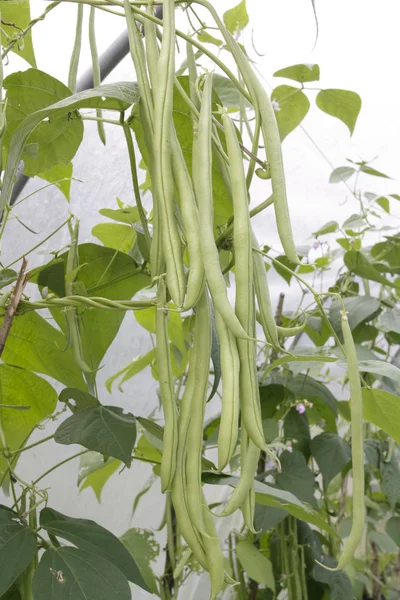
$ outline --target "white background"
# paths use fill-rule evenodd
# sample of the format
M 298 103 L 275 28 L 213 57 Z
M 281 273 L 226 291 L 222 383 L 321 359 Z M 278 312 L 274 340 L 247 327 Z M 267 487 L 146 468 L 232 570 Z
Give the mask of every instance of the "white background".
M 311 234 L 327 221 L 344 219 L 357 210 L 357 203 L 343 184 L 328 184 L 331 168 L 345 164 L 346 157 L 356 160 L 375 160 L 372 166 L 392 176 L 394 181 L 363 176 L 360 181 L 363 190 L 381 194 L 398 193 L 400 114 L 398 101 L 400 89 L 398 70 L 400 6 L 397 0 L 336 0 L 316 1 L 319 24 L 319 38 L 314 50 L 315 24 L 310 0 L 247 0 L 250 22 L 244 41 L 268 87 L 290 82 L 271 76 L 277 69 L 299 63 L 319 63 L 322 81 L 314 87 L 351 89 L 361 94 L 363 106 L 352 138 L 343 123 L 319 111 L 313 104 L 303 124 L 306 133 L 300 129 L 289 135 L 283 145 L 290 209 L 296 242 L 300 245 L 313 243 Z M 74 176 L 83 183 L 73 182 L 70 207 L 57 190 L 45 190 L 21 205 L 17 215 L 41 236 L 32 235 L 14 221 L 8 226 L 2 248 L 2 261 L 6 264 L 26 251 L 60 224 L 70 210 L 81 218 L 81 242 L 92 241 L 91 230 L 96 223 L 106 221 L 97 212 L 102 207 L 116 208 L 116 195 L 127 203 L 133 203 L 128 163 L 121 132 L 107 125 L 107 147 L 103 147 L 98 138 L 95 126 L 86 123 L 85 139 L 74 160 Z M 131 524 L 130 517 L 134 497 L 152 471 L 136 461 L 131 469 L 115 475 L 104 488 L 101 506 L 90 489 L 78 495 L 76 483 L 78 464 L 75 460 L 47 478 L 51 507 L 70 515 L 96 519 L 117 534 L 122 534 L 130 525 L 150 528 L 158 526 L 163 513 L 163 500 L 156 489 L 146 495 Z M 111 375 L 138 355 L 150 349 L 149 335 L 138 327 L 132 315 L 127 315 L 120 332 L 104 361 L 104 367 L 99 374 L 100 400 L 124 407 L 137 415 L 147 416 L 157 405 L 156 389 L 148 371 L 137 376 L 126 385 L 124 395 L 117 392 L 110 397 L 102 384 Z M 75 27 L 76 5 L 65 3 L 54 10 L 45 21 L 34 26 L 33 37 L 38 67 L 66 83 Z M 49 443 L 21 456 L 19 467 L 21 477 L 32 479 L 54 464 L 79 450 Z M 124 29 L 124 19 L 98 11 L 97 32 L 99 52 L 103 52 Z M 268 212 L 254 219 L 259 242 L 279 247 L 272 214 Z M 280 290 L 286 294 L 286 307 L 294 307 L 298 298 L 298 288 L 288 288 L 282 278 L 271 276 L 272 293 L 275 304 Z M 135 80 L 135 74 L 129 56 L 109 76 L 108 81 Z M 269 182 L 257 181 L 251 201 L 257 204 L 269 195 Z M 68 243 L 67 232 L 62 232 L 43 247 L 47 250 L 59 248 Z M 197 598 L 207 597 L 204 579 L 183 596 Z M 28 65 L 12 54 L 6 72 L 28 69 Z M 85 39 L 81 55 L 80 74 L 90 66 L 90 52 Z M 31 0 L 32 18 L 41 14 L 47 4 L 41 0 Z M 30 267 L 49 261 L 49 255 L 37 254 L 30 258 Z M 220 0 L 214 3 L 221 13 L 233 5 L 233 1 Z M 24 195 L 43 185 L 38 179 L 29 183 Z M 400 211 L 394 200 L 392 224 L 397 224 Z M 181 30 L 188 28 L 179 9 L 176 17 Z M 56 424 L 50 424 L 46 431 L 34 436 L 33 441 L 55 429 Z M 256 50 L 264 56 L 259 58 L 251 49 L 251 29 Z M 135 598 L 147 598 L 145 593 L 137 591 Z M 229 62 L 226 52 L 221 59 Z M 309 93 L 310 101 L 317 92 Z M 177 56 L 178 65 L 184 56 Z

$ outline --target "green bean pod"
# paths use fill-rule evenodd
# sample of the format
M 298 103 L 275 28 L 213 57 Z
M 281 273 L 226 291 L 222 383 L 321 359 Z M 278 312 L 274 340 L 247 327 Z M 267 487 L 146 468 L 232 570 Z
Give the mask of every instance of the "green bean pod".
M 241 474 L 238 484 L 232 493 L 224 510 L 217 516 L 228 516 L 243 506 L 245 502 L 249 500 L 249 493 L 253 487 L 254 479 L 258 464 L 260 453 L 260 449 L 250 439 L 248 445 L 247 452 L 245 458 L 244 464 L 241 465 Z
M 206 535 L 202 537 L 209 566 L 209 571 L 211 583 L 211 593 L 210 600 L 214 600 L 222 590 L 224 586 L 225 573 L 224 570 L 224 558 L 221 550 L 221 546 L 218 534 L 215 525 L 213 517 L 208 508 L 206 499 L 202 491 L 203 515 L 206 533 Z
M 222 386 L 222 403 L 221 416 L 218 439 L 218 469 L 221 471 L 229 462 L 235 450 L 238 436 L 239 406 L 239 375 L 240 365 L 236 339 L 217 310 L 215 316 L 216 327 L 220 342 L 220 355 Z
M 204 534 L 205 530 L 203 519 L 202 492 L 202 485 L 201 480 L 202 464 L 203 424 L 207 397 L 208 383 L 211 355 L 212 331 L 211 313 L 207 290 L 204 291 L 196 307 L 195 341 L 197 356 L 195 367 L 195 374 L 196 386 L 193 392 L 191 418 L 189 426 L 186 463 L 187 499 L 188 511 L 194 526 L 200 533 Z
M 255 533 L 254 526 L 255 500 L 255 494 L 253 486 L 249 491 L 241 507 L 241 511 L 244 519 L 245 524 L 251 532 Z M 243 428 L 241 438 L 241 464 L 244 465 L 245 464 L 249 441 L 249 438 L 245 428 Z
M 260 322 L 266 339 L 275 349 L 280 347 L 277 327 L 273 312 L 269 290 L 267 275 L 263 258 L 258 252 L 253 252 L 253 259 L 254 279 L 255 291 L 258 303 Z M 259 246 L 253 231 L 252 233 L 252 246 L 258 250 Z
M 156 312 L 156 357 L 161 399 L 165 421 L 163 443 L 163 450 L 161 466 L 161 487 L 163 492 L 170 489 L 174 477 L 176 466 L 176 456 L 178 439 L 177 422 L 177 411 L 172 370 L 167 329 L 167 322 L 168 314 L 164 307 L 165 301 L 165 283 L 160 279 L 158 286 L 158 294 L 160 305 Z
M 226 113 L 222 117 L 230 165 L 230 175 L 234 215 L 234 241 L 236 290 L 235 311 L 240 323 L 249 338 L 255 338 L 255 306 L 253 276 L 253 260 L 251 228 L 248 207 L 248 197 L 246 179 L 243 166 L 242 155 L 233 123 Z M 264 450 L 266 446 L 262 425 L 256 365 L 256 351 L 255 342 L 238 338 L 237 342 L 240 364 L 240 404 L 243 422 L 250 437 L 259 448 Z
M 188 41 L 186 44 L 186 52 L 188 67 L 189 78 L 190 90 L 190 97 L 191 101 L 197 110 L 200 110 L 200 101 L 198 96 L 196 87 L 197 81 L 197 66 L 192 44 Z
M 159 51 L 156 32 L 156 24 L 149 19 L 145 19 L 144 22 L 145 44 L 146 49 L 147 65 L 150 81 L 153 93 L 157 86 L 157 68 L 159 55 Z M 149 2 L 146 8 L 146 11 L 149 15 L 154 16 L 154 12 L 152 4 Z
M 173 104 L 173 90 L 175 75 L 175 5 L 174 0 L 164 0 L 163 37 L 157 67 L 157 87 L 154 91 L 154 142 L 153 146 L 154 158 L 154 169 L 157 207 L 162 232 L 161 237 L 167 276 L 167 283 L 169 292 L 174 303 L 180 308 L 183 304 L 185 293 L 185 281 L 183 268 L 181 242 L 176 223 L 174 212 L 174 192 L 171 159 L 171 132 Z
M 181 212 L 187 244 L 190 266 L 187 284 L 187 290 L 183 309 L 188 310 L 196 305 L 204 289 L 205 281 L 204 268 L 201 253 L 199 219 L 192 181 L 177 137 L 174 125 L 172 123 L 171 133 L 172 172 L 179 200 Z
M 193 181 L 195 193 L 199 211 L 200 237 L 202 255 L 206 278 L 215 308 L 220 313 L 228 327 L 236 337 L 248 339 L 248 335 L 240 323 L 228 299 L 226 285 L 220 266 L 219 257 L 214 238 L 213 217 L 212 165 L 211 132 L 212 86 L 212 74 L 206 74 L 205 79 L 198 129 L 194 136 L 192 160 Z
M 80 57 L 82 40 L 83 14 L 84 7 L 83 4 L 79 4 L 77 10 L 77 17 L 76 26 L 75 37 L 70 63 L 68 79 L 68 86 L 72 93 L 76 93 L 77 80 L 77 76 Z
M 363 411 L 362 392 L 358 362 L 353 338 L 346 313 L 342 312 L 341 324 L 347 361 L 350 393 L 351 431 L 352 441 L 351 445 L 353 482 L 352 499 L 352 523 L 350 535 L 340 556 L 337 567 L 329 570 L 336 571 L 344 569 L 352 560 L 361 541 L 365 525 L 365 504 L 364 500 L 365 486 L 364 461 Z
M 300 325 L 291 327 L 285 327 L 277 326 L 277 330 L 279 335 L 283 337 L 292 337 L 298 335 L 304 331 L 305 327 L 307 324 L 307 318 L 304 312 L 302 310 L 304 319 L 303 321 Z
M 191 352 L 187 384 L 181 401 L 178 425 L 178 441 L 176 467 L 176 471 L 171 490 L 171 496 L 176 516 L 177 521 L 181 534 L 191 549 L 195 557 L 204 569 L 208 570 L 208 561 L 205 554 L 202 537 L 194 527 L 188 511 L 187 504 L 186 465 L 186 456 L 187 450 L 189 425 L 191 417 L 193 393 L 197 384 L 196 379 L 195 366 L 198 356 L 196 347 L 194 346 Z
M 96 41 L 95 24 L 95 13 L 96 9 L 93 5 L 90 9 L 89 22 L 89 41 L 92 60 L 93 76 L 93 81 L 94 87 L 101 85 L 101 74 Z M 106 137 L 104 125 L 103 121 L 97 121 L 97 128 L 100 140 L 105 146 L 106 142 Z M 96 115 L 98 119 L 103 119 L 103 113 L 101 109 L 96 109 Z

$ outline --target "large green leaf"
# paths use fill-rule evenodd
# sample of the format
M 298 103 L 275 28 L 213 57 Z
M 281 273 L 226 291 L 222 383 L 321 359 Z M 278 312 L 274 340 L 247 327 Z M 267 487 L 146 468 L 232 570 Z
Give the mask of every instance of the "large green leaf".
M 302 502 L 290 492 L 273 487 L 267 484 L 254 480 L 254 489 L 256 493 L 256 502 L 265 506 L 277 507 L 285 510 L 290 514 L 301 520 L 312 524 L 326 531 L 334 534 L 333 530 L 320 514 L 310 506 Z M 227 485 L 236 487 L 239 481 L 238 477 L 221 473 L 207 471 L 203 471 L 202 478 L 203 482 L 215 485 Z
M 291 452 L 285 451 L 280 455 L 280 460 L 282 468 L 281 472 L 277 473 L 275 478 L 277 485 L 281 488 L 291 493 L 302 501 L 307 503 L 316 508 L 316 502 L 314 497 L 315 485 L 315 480 L 313 472 L 308 468 L 307 463 L 302 453 L 295 450 Z
M 294 449 L 300 451 L 308 461 L 310 454 L 309 443 L 310 445 L 310 431 L 307 413 L 307 411 L 301 414 L 296 410 L 296 407 L 292 407 L 285 416 L 284 423 L 284 436 L 286 440 L 294 440 Z
M 9 285 L 15 281 L 16 281 L 18 275 L 14 270 L 10 269 L 3 269 L 1 270 L 0 271 L 0 289 Z
M 15 516 L 12 512 L 0 506 L 0 594 L 1 598 L 3 595 L 16 579 L 26 568 L 33 559 L 36 552 L 36 537 L 33 531 L 28 527 L 16 521 Z
M 65 109 L 64 113 L 57 116 L 51 116 L 36 126 L 28 136 L 26 140 L 26 148 L 22 155 L 24 162 L 24 172 L 29 176 L 48 171 L 58 165 L 68 165 L 75 154 L 82 140 L 84 127 L 81 119 L 76 113 L 67 118 L 68 109 Z M 70 96 L 71 92 L 64 84 L 51 76 L 37 69 L 28 69 L 27 71 L 11 73 L 4 81 L 4 87 L 7 92 L 7 108 L 6 112 L 7 126 L 5 141 L 8 148 L 12 135 L 19 125 L 31 115 Z
M 325 432 L 312 439 L 310 444 L 311 452 L 317 463 L 323 477 L 325 487 L 327 487 L 332 479 L 348 464 L 351 459 L 351 451 L 349 446 L 342 438 L 335 434 Z
M 306 95 L 298 88 L 286 85 L 282 85 L 275 88 L 271 94 L 271 98 L 275 111 L 275 115 L 279 130 L 282 142 L 285 137 L 299 125 L 307 114 L 310 107 L 310 103 Z
M 259 583 L 265 585 L 275 593 L 275 582 L 272 565 L 269 559 L 265 556 L 248 540 L 242 540 L 237 543 L 236 548 L 236 555 L 243 569 L 251 579 Z
M 362 392 L 364 411 L 364 418 L 373 423 L 384 431 L 390 436 L 394 438 L 399 445 L 400 443 L 400 397 L 385 391 L 376 389 L 363 388 Z
M 7 343 L 1 357 L 5 363 L 19 367 L 51 377 L 67 386 L 76 387 L 82 389 L 86 388 L 81 372 L 76 365 L 70 348 L 66 348 L 67 340 L 63 333 L 53 327 L 48 321 L 35 312 L 29 312 L 24 315 L 16 317 L 7 339 Z
M 368 279 L 392 287 L 400 289 L 400 283 L 396 282 L 397 281 L 392 282 L 379 273 L 379 272 L 371 262 L 359 251 L 352 250 L 345 253 L 344 258 L 344 262 L 349 271 L 360 277 Z
M 380 301 L 376 298 L 368 296 L 355 296 L 351 297 L 347 297 L 342 299 L 348 315 L 349 324 L 352 331 L 360 324 L 376 317 L 380 309 Z M 331 305 L 329 312 L 329 319 L 334 329 L 342 342 L 343 340 L 341 322 L 342 301 L 334 300 Z
M 351 178 L 356 171 L 353 167 L 343 166 L 334 169 L 331 174 L 329 180 L 330 183 L 337 183 L 344 182 Z
M 0 417 L 4 434 L 8 448 L 14 450 L 19 449 L 32 432 L 33 428 L 45 418 L 52 414 L 56 406 L 57 400 L 57 393 L 49 383 L 35 374 L 25 370 L 0 363 Z M 1 407 L 4 404 L 29 408 L 29 410 L 12 410 Z M 4 458 L 0 455 L 0 476 L 4 471 L 6 467 Z
M 330 115 L 339 119 L 346 124 L 350 131 L 351 136 L 352 135 L 361 107 L 361 97 L 356 93 L 351 91 L 336 89 L 329 89 L 325 90 L 321 90 L 316 97 L 316 104 L 322 111 Z
M 143 356 L 139 355 L 135 360 L 130 363 L 107 380 L 106 383 L 107 390 L 111 393 L 112 385 L 117 379 L 121 378 L 118 384 L 118 389 L 122 392 L 122 385 L 131 378 L 140 372 L 148 366 L 150 366 L 155 359 L 155 349 L 151 349 L 147 354 Z
M 399 547 L 400 547 L 400 517 L 398 516 L 392 516 L 387 522 L 385 527 L 386 531 Z
M 0 198 L 0 216 L 9 203 L 11 196 L 16 174 L 28 136 L 44 119 L 50 118 L 53 122 L 61 116 L 68 122 L 69 114 L 78 109 L 87 108 L 100 108 L 119 111 L 124 111 L 138 99 L 137 84 L 126 82 L 121 82 L 101 86 L 72 95 L 27 116 L 14 131 L 10 139 L 2 191 Z M 77 122 L 77 116 L 72 117 Z
M 225 25 L 229 31 L 233 34 L 245 28 L 249 22 L 249 17 L 247 11 L 246 4 L 246 0 L 241 0 L 237 5 L 230 9 L 226 11 L 223 15 L 223 20 Z
M 310 82 L 315 81 L 319 81 L 320 74 L 320 70 L 318 64 L 298 64 L 292 66 L 281 69 L 277 71 L 272 75 L 275 77 L 282 77 L 286 78 L 291 79 L 300 83 Z
M 102 223 L 94 226 L 92 230 L 92 235 L 99 239 L 105 246 L 122 252 L 127 253 L 132 249 L 136 238 L 136 232 L 134 228 L 128 225 L 113 223 Z
M 128 580 L 138 585 L 146 590 L 148 589 L 138 568 L 130 553 L 115 535 L 92 520 L 80 519 L 69 517 L 58 512 L 50 508 L 44 508 L 40 514 L 40 524 L 45 530 L 54 535 L 62 538 L 70 542 L 86 553 L 93 554 L 102 557 L 111 563 L 121 571 Z
M 17 35 L 28 26 L 31 21 L 30 8 L 30 4 L 29 0 L 9 0 L 0 2 L 2 29 L 8 36 L 13 37 Z M 35 67 L 36 63 L 32 41 L 32 33 L 29 31 L 24 37 L 22 43 L 17 43 L 13 45 L 12 51 L 22 57 L 31 65 Z M 4 36 L 2 36 L 4 46 L 8 45 L 5 41 Z
M 96 452 L 119 459 L 129 467 L 131 464 L 133 447 L 136 439 L 136 420 L 130 413 L 124 414 L 122 408 L 116 407 L 99 406 L 80 411 L 75 413 L 64 421 L 55 432 L 55 439 L 57 443 L 68 445 L 76 443 Z
M 354 595 L 350 579 L 344 570 L 333 572 L 324 568 L 316 563 L 314 563 L 313 577 L 315 580 L 328 585 L 330 589 L 329 594 L 330 600 L 354 600 Z M 324 556 L 322 562 L 320 556 L 319 558 L 320 562 L 327 566 L 331 569 L 337 566 L 337 562 L 330 556 Z
M 358 360 L 358 364 L 360 372 L 367 372 L 379 375 L 388 378 L 392 379 L 398 383 L 400 383 L 400 369 L 394 365 L 388 362 L 381 360 Z
M 151 593 L 158 594 L 158 588 L 151 564 L 158 556 L 160 548 L 154 537 L 154 533 L 152 531 L 137 529 L 133 528 L 124 533 L 120 539 L 123 544 L 132 556 L 138 567 Z
M 271 530 L 275 528 L 277 524 L 287 517 L 288 513 L 284 509 L 275 507 L 268 506 L 264 506 L 258 503 L 257 502 L 255 509 L 254 524 L 254 528 L 258 531 L 266 532 Z
M 150 284 L 150 277 L 137 268 L 136 264 L 130 256 L 112 249 L 92 244 L 84 244 L 79 246 L 80 267 L 76 281 L 82 283 L 89 295 L 103 297 L 113 300 L 129 300 L 140 290 Z M 92 309 L 82 311 L 79 316 L 83 350 L 86 361 L 95 371 L 98 367 L 107 350 L 117 334 L 124 317 L 123 311 Z M 46 286 L 60 297 L 65 296 L 64 273 L 67 253 L 34 271 L 30 280 L 42 286 Z M 63 330 L 67 331 L 65 316 L 61 310 L 53 309 L 52 315 Z
M 379 325 L 385 330 L 390 332 L 394 332 L 400 334 L 400 308 L 395 308 L 385 311 L 381 316 Z
M 114 564 L 100 556 L 72 547 L 61 547 L 59 548 L 46 550 L 42 556 L 33 579 L 33 600 L 40 600 L 131 600 L 131 594 L 128 581 L 121 571 Z
M 73 169 L 72 163 L 65 165 L 56 165 L 51 169 L 47 171 L 43 172 L 37 174 L 37 176 L 46 181 L 55 185 L 63 194 L 68 202 L 70 201 L 70 192 Z
M 320 382 L 307 375 L 300 374 L 295 377 L 287 381 L 287 388 L 291 393 L 300 398 L 311 400 L 318 398 L 324 402 L 329 409 L 333 412 L 336 417 L 337 413 L 337 408 L 334 396 L 326 386 Z

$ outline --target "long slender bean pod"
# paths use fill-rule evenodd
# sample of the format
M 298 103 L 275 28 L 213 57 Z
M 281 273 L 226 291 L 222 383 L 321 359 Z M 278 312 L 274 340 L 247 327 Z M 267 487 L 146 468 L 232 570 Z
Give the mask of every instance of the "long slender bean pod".
M 255 494 L 253 486 L 249 491 L 241 507 L 241 509 L 245 524 L 251 532 L 255 532 L 254 527 L 255 499 Z M 244 465 L 246 461 L 247 454 L 249 442 L 249 437 L 245 428 L 242 428 L 241 441 L 241 464 Z
M 341 323 L 348 369 L 350 393 L 351 431 L 352 441 L 351 445 L 353 482 L 352 499 L 352 525 L 350 535 L 340 556 L 337 567 L 329 570 L 336 571 L 344 569 L 352 560 L 361 541 L 365 525 L 365 507 L 364 498 L 365 488 L 363 436 L 363 410 L 362 393 L 358 363 L 354 342 L 346 313 L 343 310 Z
M 286 186 L 280 136 L 274 110 L 270 99 L 262 84 L 258 79 L 250 63 L 237 42 L 223 24 L 214 6 L 206 0 L 197 0 L 198 3 L 206 7 L 212 15 L 225 40 L 227 45 L 233 56 L 249 91 L 255 109 L 261 116 L 261 128 L 271 174 L 271 180 L 274 199 L 274 206 L 279 236 L 286 255 L 291 261 L 298 263 L 299 261 L 294 242 L 287 202 Z
M 218 534 L 215 526 L 214 519 L 208 508 L 206 499 L 202 491 L 203 517 L 205 525 L 206 533 L 203 537 L 203 541 L 209 566 L 209 571 L 211 583 L 211 593 L 210 600 L 214 600 L 222 590 L 224 586 L 224 580 L 225 576 L 224 569 L 224 558 L 221 550 L 221 546 Z
M 249 497 L 249 492 L 252 488 L 260 454 L 260 449 L 250 440 L 248 446 L 244 464 L 241 465 L 241 475 L 238 484 L 231 495 L 224 509 L 218 516 L 228 516 L 230 515 L 242 506 Z
M 159 51 L 156 32 L 156 24 L 149 19 L 144 20 L 145 43 L 148 72 L 153 93 L 157 86 L 157 68 L 159 55 Z M 150 1 L 147 6 L 147 12 L 149 15 L 153 15 L 154 11 L 152 3 Z
M 260 323 L 263 329 L 267 341 L 275 348 L 279 348 L 280 344 L 279 343 L 277 327 L 273 312 L 269 290 L 267 275 L 264 261 L 261 255 L 257 252 L 253 252 L 254 284 L 259 309 Z M 253 248 L 259 249 L 259 245 L 253 231 L 252 236 L 252 242 Z
M 188 511 L 194 526 L 200 533 L 204 534 L 205 530 L 203 519 L 202 492 L 201 476 L 202 468 L 201 460 L 202 456 L 203 430 L 204 417 L 207 398 L 208 383 L 211 355 L 212 330 L 211 313 L 207 290 L 205 289 L 196 307 L 195 341 L 197 348 L 197 360 L 195 366 L 195 374 L 196 386 L 193 392 L 191 418 L 189 426 L 186 462 L 187 497 Z
M 192 400 L 195 389 L 197 385 L 195 367 L 198 355 L 196 342 L 191 353 L 189 367 L 188 378 L 185 390 L 181 401 L 178 425 L 178 444 L 177 449 L 176 472 L 172 485 L 171 494 L 178 524 L 182 535 L 192 550 L 194 555 L 203 568 L 208 569 L 208 562 L 205 553 L 201 535 L 198 532 L 194 527 L 187 508 L 186 459 L 188 440 L 189 425 L 192 411 Z
M 248 203 L 248 195 L 241 150 L 238 141 L 235 128 L 227 113 L 222 115 L 230 166 L 230 175 L 234 213 L 234 237 L 236 292 L 235 305 L 235 312 L 248 337 L 255 338 L 255 307 L 253 275 L 252 239 Z M 255 342 L 238 338 L 237 342 L 240 362 L 240 405 L 243 422 L 250 437 L 262 450 L 266 447 L 262 425 L 260 403 L 256 367 L 256 351 Z
M 200 110 L 200 101 L 199 97 L 197 93 L 196 84 L 198 76 L 197 73 L 197 66 L 192 44 L 188 42 L 186 44 L 186 52 L 188 68 L 189 77 L 190 93 L 190 97 L 191 101 L 197 110 Z
M 82 38 L 83 16 L 84 5 L 79 3 L 77 10 L 77 18 L 76 25 L 75 38 L 72 52 L 71 56 L 69 72 L 68 79 L 68 86 L 72 93 L 76 93 L 77 77 L 81 48 Z
M 238 436 L 239 406 L 239 375 L 240 365 L 236 339 L 225 323 L 218 311 L 215 311 L 215 317 L 217 332 L 219 337 L 220 343 L 222 390 L 222 405 L 221 416 L 218 439 L 218 469 L 221 470 L 228 464 L 235 450 Z
M 167 321 L 168 315 L 163 306 L 165 302 L 165 285 L 164 281 L 160 279 L 158 287 L 160 306 L 157 310 L 156 315 L 156 356 L 160 390 L 161 401 L 163 408 L 165 422 L 163 444 L 163 452 L 161 466 L 161 485 L 163 493 L 170 488 L 174 477 L 176 466 L 176 455 L 178 438 L 177 423 L 177 412 L 169 346 L 167 330 Z
M 89 41 L 92 60 L 93 76 L 93 82 L 95 88 L 101 84 L 100 67 L 96 41 L 95 22 L 95 13 L 96 9 L 93 5 L 90 9 L 89 20 Z M 100 120 L 97 123 L 97 127 L 100 140 L 105 146 L 106 142 L 106 137 L 104 123 Z M 102 120 L 103 114 L 102 109 L 97 109 L 96 114 L 97 118 Z
M 161 220 L 163 253 L 166 267 L 168 289 L 172 299 L 179 308 L 183 305 L 185 293 L 185 282 L 183 268 L 181 243 L 176 224 L 174 212 L 174 194 L 171 159 L 171 133 L 173 102 L 173 90 L 175 75 L 175 5 L 174 0 L 165 0 L 164 5 L 163 34 L 161 47 L 157 67 L 157 75 L 158 85 L 154 92 L 154 146 L 153 144 L 155 185 L 157 193 L 156 200 L 158 204 L 159 216 Z
M 215 308 L 219 312 L 234 335 L 241 338 L 248 338 L 247 334 L 240 323 L 228 299 L 226 285 L 220 266 L 218 251 L 215 244 L 213 225 L 212 162 L 211 139 L 212 74 L 207 74 L 205 80 L 198 129 L 194 136 L 193 149 L 193 181 L 199 212 L 199 219 L 201 235 L 201 249 L 206 277 Z
M 190 266 L 187 285 L 187 291 L 183 309 L 187 310 L 193 307 L 197 302 L 204 288 L 205 279 L 200 240 L 201 236 L 199 225 L 199 219 L 193 185 L 176 133 L 174 125 L 172 123 L 171 133 L 172 172 L 179 200 L 181 212 L 187 244 Z

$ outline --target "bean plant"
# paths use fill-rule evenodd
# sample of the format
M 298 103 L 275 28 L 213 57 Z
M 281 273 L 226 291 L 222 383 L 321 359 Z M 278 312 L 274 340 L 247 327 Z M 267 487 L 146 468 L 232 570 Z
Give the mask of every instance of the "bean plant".
M 67 6 L 77 19 L 67 85 L 37 68 L 31 34 L 37 22 L 48 21 L 64 1 L 47 4 L 42 15 L 31 21 L 29 0 L 1 2 L 0 121 L 1 162 L 0 237 L 4 245 L 11 220 L 29 228 L 18 216 L 18 206 L 30 197 L 40 210 L 40 193 L 18 198 L 16 191 L 21 174 L 42 179 L 70 199 L 74 157 L 82 141 L 85 121 L 95 121 L 100 142 L 108 145 L 107 133 L 113 126 L 121 131 L 130 165 L 132 200 L 99 211 L 111 221 L 94 226 L 92 243 L 80 241 L 79 216 L 66 209 L 58 228 L 8 265 L 0 254 L 0 479 L 5 501 L 0 506 L 0 599 L 7 600 L 129 600 L 141 589 L 164 600 L 191 597 L 190 582 L 197 577 L 208 577 L 210 598 L 314 600 L 399 598 L 400 586 L 399 353 L 400 233 L 385 219 L 400 196 L 372 194 L 364 189 L 372 178 L 389 178 L 366 161 L 348 159 L 332 171 L 329 181 L 357 200 L 358 211 L 343 221 L 322 224 L 307 248 L 293 237 L 281 143 L 301 123 L 311 107 L 341 121 L 352 135 L 362 103 L 355 91 L 317 88 L 321 70 L 316 63 L 286 66 L 273 75 L 279 82 L 270 94 L 241 36 L 249 21 L 244 0 L 223 14 L 208 0 L 175 1 L 79 0 Z M 103 488 L 127 468 L 133 478 L 138 461 L 147 463 L 153 474 L 135 498 L 122 496 L 119 501 L 137 508 L 156 481 L 160 483 L 159 511 L 150 530 L 132 528 L 119 538 L 98 523 L 58 512 L 46 477 L 79 457 L 79 489 L 92 488 L 100 502 Z M 126 22 L 132 70 L 131 81 L 103 84 L 96 39 L 96 16 L 102 10 Z M 128 311 L 152 340 L 152 349 L 117 371 L 100 390 L 97 375 Z M 113 392 L 144 370 L 156 380 L 159 411 L 132 414 L 112 400 Z M 71 445 L 71 454 L 33 480 L 21 478 L 19 465 L 29 451 L 49 454 L 53 444 Z M 93 89 L 77 91 L 82 40 L 87 36 L 93 63 Z M 275 222 L 282 250 L 256 238 L 253 218 L 261 213 Z M 42 245 L 64 228 L 70 240 L 43 265 L 38 259 Z M 11 51 L 20 55 L 29 66 L 4 77 L 3 67 Z M 283 284 L 277 307 L 273 305 L 269 290 L 271 274 Z M 57 423 L 55 434 L 29 440 L 51 420 Z M 294 291 L 300 299 L 296 310 L 288 311 L 286 297 Z M 224 501 L 211 501 L 217 486 L 224 486 Z M 176 28 L 177 13 L 185 20 L 185 31 Z M 157 530 L 167 541 L 161 548 Z

